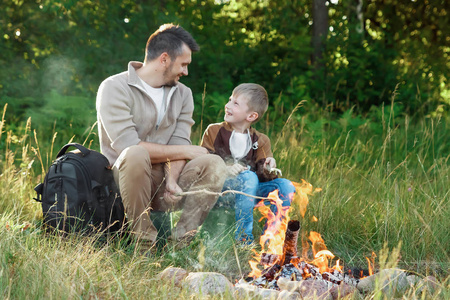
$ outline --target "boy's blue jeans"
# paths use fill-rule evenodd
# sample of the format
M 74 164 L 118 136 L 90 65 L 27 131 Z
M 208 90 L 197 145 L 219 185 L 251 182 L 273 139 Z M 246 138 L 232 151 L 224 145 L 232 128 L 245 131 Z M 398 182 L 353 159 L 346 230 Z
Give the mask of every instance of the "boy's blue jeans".
M 286 207 L 290 206 L 295 188 L 291 182 L 287 179 L 279 178 L 266 182 L 259 182 L 258 178 L 255 172 L 249 171 L 243 171 L 235 177 L 231 177 L 227 178 L 224 184 L 223 191 L 228 190 L 236 190 L 251 195 L 262 197 L 267 197 L 269 193 L 278 190 L 279 198 L 283 201 L 281 206 Z M 253 210 L 255 205 L 262 201 L 261 199 L 257 199 L 239 194 L 236 194 L 235 199 L 235 207 L 236 231 L 235 237 L 237 241 L 245 241 L 252 242 L 254 239 L 252 232 L 253 228 Z M 275 205 L 271 205 L 271 210 L 276 214 L 276 209 Z

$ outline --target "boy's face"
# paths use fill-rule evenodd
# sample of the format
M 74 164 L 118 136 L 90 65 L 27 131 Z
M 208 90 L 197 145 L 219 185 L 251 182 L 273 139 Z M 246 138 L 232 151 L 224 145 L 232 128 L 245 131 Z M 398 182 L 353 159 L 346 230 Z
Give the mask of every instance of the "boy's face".
M 251 120 L 249 119 L 254 112 L 251 112 L 247 104 L 247 100 L 246 96 L 242 94 L 237 96 L 233 93 L 229 99 L 228 103 L 225 106 L 225 113 L 224 120 L 230 124 L 239 125 L 243 124 L 247 122 L 251 122 Z

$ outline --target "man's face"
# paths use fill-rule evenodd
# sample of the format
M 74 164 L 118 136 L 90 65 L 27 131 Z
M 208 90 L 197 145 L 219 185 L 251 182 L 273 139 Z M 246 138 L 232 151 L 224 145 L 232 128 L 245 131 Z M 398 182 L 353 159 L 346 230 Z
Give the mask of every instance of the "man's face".
M 184 44 L 182 49 L 184 50 L 181 55 L 177 56 L 175 60 L 170 60 L 170 64 L 167 67 L 163 74 L 164 78 L 164 85 L 173 86 L 177 84 L 181 76 L 188 76 L 188 66 L 191 62 L 191 51 L 188 46 Z
M 225 113 L 224 120 L 231 124 L 239 125 L 245 122 L 252 112 L 250 112 L 247 104 L 247 100 L 245 95 L 241 95 L 237 96 L 234 94 L 232 94 L 228 102 L 225 106 Z

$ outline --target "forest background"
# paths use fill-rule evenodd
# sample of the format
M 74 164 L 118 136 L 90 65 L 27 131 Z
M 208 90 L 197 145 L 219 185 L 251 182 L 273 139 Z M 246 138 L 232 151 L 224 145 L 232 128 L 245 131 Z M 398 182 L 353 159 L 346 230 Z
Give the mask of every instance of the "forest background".
M 410 1 L 371 1 L 353 0 L 315 1 L 309 0 L 281 1 L 99 1 L 1 0 L 0 101 L 9 104 L 7 119 L 12 126 L 20 126 L 31 115 L 34 128 L 41 127 L 41 134 L 49 134 L 55 130 L 59 132 L 58 145 L 74 134 L 80 137 L 95 121 L 95 96 L 100 82 L 107 77 L 125 70 L 129 60 L 143 61 L 146 39 L 160 24 L 170 22 L 183 26 L 196 38 L 202 51 L 194 55 L 189 75 L 181 80 L 193 90 L 196 104 L 195 117 L 197 124 L 215 122 L 222 119 L 223 107 L 234 87 L 243 82 L 255 82 L 265 86 L 270 96 L 271 108 L 267 117 L 271 127 L 263 129 L 278 131 L 282 128 L 287 116 L 302 99 L 308 101 L 295 117 L 300 119 L 304 111 L 329 110 L 334 119 L 345 113 L 373 119 L 379 118 L 379 109 L 390 102 L 395 90 L 396 115 L 408 114 L 412 119 L 419 117 L 449 117 L 450 85 L 446 76 L 449 70 L 449 2 L 444 0 Z M 321 119 L 317 127 L 329 126 L 333 119 Z
M 193 90 L 195 104 L 193 142 L 198 143 L 207 124 L 222 121 L 224 106 L 234 87 L 243 82 L 257 82 L 269 92 L 270 106 L 265 118 L 254 126 L 271 137 L 276 158 L 286 177 L 299 182 L 303 179 L 324 190 L 310 202 L 302 227 L 326 234 L 328 244 L 343 257 L 354 263 L 365 261 L 364 256 L 381 249 L 385 243 L 392 249 L 402 240 L 403 263 L 423 273 L 437 263 L 440 276 L 448 279 L 450 239 L 449 178 L 450 136 L 450 84 L 447 77 L 450 67 L 450 2 L 445 0 L 376 0 L 281 0 L 277 1 L 231 0 L 163 0 L 157 1 L 75 0 L 0 0 L 0 102 L 3 113 L 0 125 L 1 209 L 3 213 L 0 230 L 12 225 L 41 219 L 39 205 L 34 203 L 32 187 L 39 182 L 60 147 L 71 140 L 99 149 L 96 124 L 95 97 L 99 85 L 106 77 L 124 71 L 131 60 L 143 61 L 147 37 L 163 23 L 179 24 L 193 34 L 202 50 L 194 54 L 188 75 L 180 80 Z M 214 249 L 207 248 L 217 263 L 202 261 L 202 269 L 226 271 L 217 262 L 230 261 L 222 252 L 214 257 Z M 193 265 L 201 259 L 187 255 L 186 259 L 163 257 L 160 265 L 178 264 Z M 2 264 L 10 269 L 21 255 L 13 254 L 2 256 Z M 120 282 L 128 295 L 139 292 L 130 280 Z M 75 295 L 90 294 L 95 285 L 74 290 Z M 9 287 L 9 291 L 27 297 L 26 291 Z M 33 274 L 28 268 L 27 272 L 10 274 L 11 278 Z M 309 221 L 315 215 L 319 221 Z M 27 228 L 39 229 L 38 224 Z

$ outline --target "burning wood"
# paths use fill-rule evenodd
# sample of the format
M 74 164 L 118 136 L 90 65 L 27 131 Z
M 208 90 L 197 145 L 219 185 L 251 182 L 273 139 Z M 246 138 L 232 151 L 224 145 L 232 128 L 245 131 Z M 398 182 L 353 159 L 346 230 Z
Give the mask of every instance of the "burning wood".
M 285 235 L 284 247 L 283 248 L 284 260 L 283 265 L 288 264 L 290 263 L 293 258 L 297 258 L 297 245 L 298 235 L 300 227 L 300 222 L 296 220 L 292 220 L 288 222 L 288 224 L 287 229 Z
M 266 267 L 263 271 L 256 273 L 252 272 L 254 279 L 249 279 L 250 283 L 259 287 L 275 289 L 279 289 L 277 282 L 280 278 L 291 281 L 314 280 L 319 280 L 325 283 L 329 288 L 340 285 L 344 283 L 356 286 L 359 280 L 353 277 L 350 272 L 348 275 L 343 273 L 338 261 L 335 267 L 331 268 L 328 267 L 328 258 L 333 258 L 334 256 L 326 247 L 321 235 L 315 232 L 311 232 L 309 238 L 312 244 L 312 248 L 314 255 L 314 260 L 308 263 L 305 258 L 298 258 L 297 243 L 300 226 L 299 220 L 290 220 L 287 225 L 283 247 L 283 254 L 262 253 L 258 263 Z

